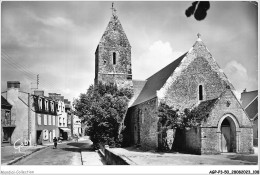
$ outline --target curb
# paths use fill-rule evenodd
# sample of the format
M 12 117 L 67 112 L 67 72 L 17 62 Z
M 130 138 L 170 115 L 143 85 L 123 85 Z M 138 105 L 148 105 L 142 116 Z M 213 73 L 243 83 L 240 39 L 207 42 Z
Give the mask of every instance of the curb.
M 24 158 L 25 158 L 34 153 L 41 150 L 48 148 L 48 146 L 40 148 L 38 148 L 31 152 L 31 153 L 23 155 L 23 156 L 16 158 L 15 159 L 10 161 L 7 163 L 1 164 L 4 165 L 11 165 L 19 161 Z

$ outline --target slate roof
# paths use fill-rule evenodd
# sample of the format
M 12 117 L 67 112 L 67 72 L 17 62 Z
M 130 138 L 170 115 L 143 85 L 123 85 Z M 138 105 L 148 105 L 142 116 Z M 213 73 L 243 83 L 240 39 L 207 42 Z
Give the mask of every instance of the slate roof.
M 257 96 L 258 96 L 258 91 L 256 90 L 254 91 L 246 92 L 242 92 L 241 95 L 242 107 L 244 108 L 251 102 L 252 102 L 253 99 Z
M 1 106 L 2 108 L 5 107 L 11 108 L 12 106 L 2 95 L 1 98 Z
M 186 56 L 187 52 L 181 56 L 177 59 L 162 69 L 147 79 L 146 78 L 146 82 L 140 93 L 134 102 L 131 106 L 134 106 L 141 103 L 156 97 L 156 91 L 160 89 L 164 85 L 167 80 L 178 66 L 179 66 L 183 58 Z
M 258 92 L 257 90 L 255 91 L 245 92 L 241 93 L 241 97 L 242 105 L 248 115 L 251 120 L 258 115 Z
M 258 96 L 245 110 L 247 113 L 250 119 L 254 119 L 254 118 L 258 113 Z
M 129 106 L 131 106 L 134 102 L 140 93 L 144 86 L 146 82 L 146 80 L 133 80 L 133 89 L 134 95 L 129 103 Z

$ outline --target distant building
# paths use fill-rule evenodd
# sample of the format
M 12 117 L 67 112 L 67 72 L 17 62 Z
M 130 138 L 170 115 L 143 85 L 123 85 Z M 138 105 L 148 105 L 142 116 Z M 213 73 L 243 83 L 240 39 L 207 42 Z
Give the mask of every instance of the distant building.
M 2 134 L 4 141 L 8 141 L 11 144 L 17 143 L 18 144 L 22 143 L 26 145 L 29 144 L 43 144 L 53 142 L 53 137 L 58 137 L 64 133 L 59 130 L 71 131 L 67 128 L 67 115 L 65 112 L 65 107 L 64 102 L 60 100 L 65 98 L 61 97 L 60 99 L 48 97 L 44 95 L 44 91 L 37 90 L 32 94 L 20 90 L 20 82 L 16 81 L 7 81 L 7 90 L 4 92 L 2 92 L 2 103 L 3 103 L 1 112 L 2 126 Z M 10 109 L 9 103 L 12 107 Z
M 35 90 L 34 95 L 31 95 L 32 111 L 35 111 L 35 117 L 36 121 L 35 125 L 36 135 L 36 143 L 39 144 L 43 144 L 53 142 L 54 137 L 58 137 L 59 136 L 59 132 L 57 124 L 57 118 L 58 120 L 57 113 L 57 109 L 55 105 L 56 103 L 55 101 L 48 97 L 44 96 L 44 91 L 36 91 Z
M 73 118 L 72 109 L 71 102 L 66 99 L 64 99 L 65 107 L 65 111 L 67 115 L 67 128 L 71 131 L 69 132 L 68 133 L 68 137 L 71 139 L 73 136 Z
M 253 124 L 253 130 L 254 146 L 258 146 L 258 92 L 257 90 L 248 92 L 245 89 L 241 94 L 241 100 L 243 108 L 244 108 Z
M 1 143 L 11 143 L 11 140 L 13 132 L 16 126 L 15 124 L 15 120 L 11 118 L 11 110 L 12 106 L 2 95 L 1 97 Z
M 73 118 L 73 134 L 76 135 L 81 136 L 82 135 L 81 122 L 80 118 L 78 116 L 74 115 Z
M 61 94 L 51 93 L 49 93 L 49 97 L 52 99 L 56 101 L 56 105 L 58 121 L 57 122 L 59 129 L 59 137 L 62 137 L 64 141 L 65 140 L 68 140 L 71 131 L 67 126 L 67 114 L 65 110 L 64 96 L 61 96 Z

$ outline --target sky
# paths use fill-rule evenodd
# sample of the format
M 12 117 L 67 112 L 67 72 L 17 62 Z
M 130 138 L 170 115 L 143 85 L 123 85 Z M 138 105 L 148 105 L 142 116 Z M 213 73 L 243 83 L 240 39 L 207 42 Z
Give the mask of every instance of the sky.
M 3 1 L 1 8 L 1 92 L 6 91 L 7 81 L 20 81 L 22 90 L 26 91 L 36 87 L 36 75 L 39 74 L 39 89 L 44 90 L 46 95 L 51 92 L 59 93 L 71 101 L 79 97 L 80 93 L 85 93 L 90 85 L 94 83 L 95 61 L 95 51 L 112 15 L 111 6 L 112 2 L 108 1 L 50 2 L 44 1 L 30 2 L 20 1 L 13 2 Z M 238 92 L 242 92 L 245 88 L 249 91 L 258 89 L 258 7 L 250 2 L 225 2 L 221 1 L 215 2 L 210 2 L 210 7 L 204 20 L 198 21 L 192 16 L 187 18 L 184 11 L 191 5 L 192 1 L 166 1 L 162 2 L 156 1 L 113 1 L 120 21 L 132 47 L 132 67 L 133 79 L 140 80 L 146 79 L 190 49 L 197 39 L 197 34 L 201 33 L 201 38 L 221 68 L 225 73 Z

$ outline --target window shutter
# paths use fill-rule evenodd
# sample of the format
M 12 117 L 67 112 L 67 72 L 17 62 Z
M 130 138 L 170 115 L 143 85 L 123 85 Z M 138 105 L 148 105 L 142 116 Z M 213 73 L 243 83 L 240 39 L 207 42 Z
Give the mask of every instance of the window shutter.
M 41 114 L 37 114 L 37 117 L 38 125 L 41 125 Z

